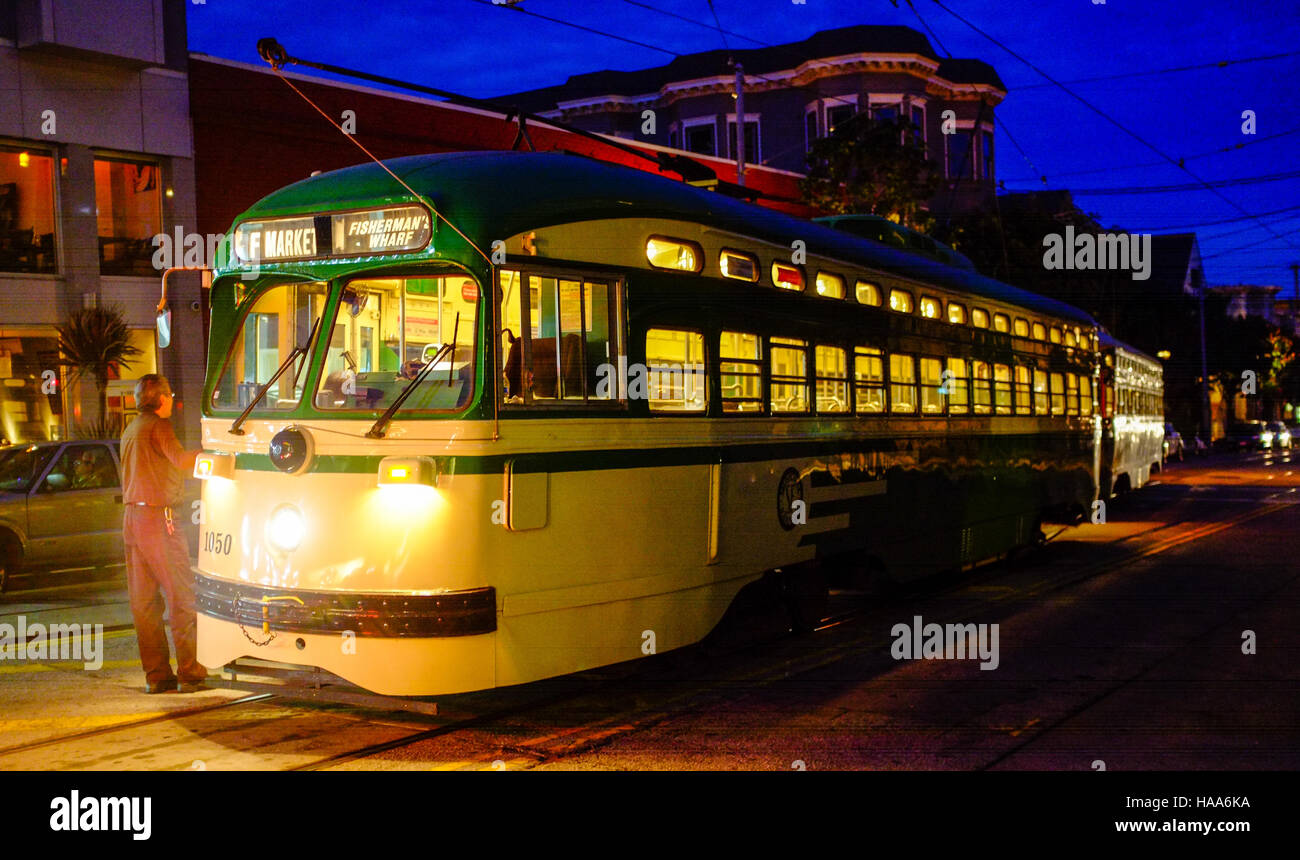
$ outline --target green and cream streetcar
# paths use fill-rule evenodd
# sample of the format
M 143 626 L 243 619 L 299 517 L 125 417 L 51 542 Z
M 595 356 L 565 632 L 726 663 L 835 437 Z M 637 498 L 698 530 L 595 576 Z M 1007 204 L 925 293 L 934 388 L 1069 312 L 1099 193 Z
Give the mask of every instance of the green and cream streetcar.
M 828 570 L 875 567 L 900 580 L 975 564 L 1036 540 L 1044 513 L 1085 509 L 1095 497 L 1100 420 L 1094 409 L 1097 324 L 1078 310 L 960 269 L 647 173 L 564 154 L 462 153 L 403 158 L 318 175 L 268 196 L 235 221 L 231 262 L 215 273 L 203 427 L 204 520 L 198 567 L 200 660 L 213 667 L 244 658 L 316 667 L 383 695 L 445 694 L 532 681 L 684 646 L 706 636 L 745 586 L 765 580 L 787 596 L 796 628 L 817 624 Z

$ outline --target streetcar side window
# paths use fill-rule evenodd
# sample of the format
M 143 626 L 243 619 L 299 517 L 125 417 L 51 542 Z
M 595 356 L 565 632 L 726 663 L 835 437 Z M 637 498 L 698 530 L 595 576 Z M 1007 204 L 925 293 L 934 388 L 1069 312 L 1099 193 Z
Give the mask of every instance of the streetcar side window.
M 623 355 L 619 334 L 622 329 L 617 283 L 573 276 L 501 271 L 503 382 L 506 405 L 538 405 L 624 403 L 629 380 L 621 378 L 618 358 Z
M 1055 391 L 1049 392 L 1048 387 L 1049 380 L 1047 372 L 1035 367 L 1033 371 L 1034 403 L 1034 413 L 1041 415 L 1048 415 L 1049 397 L 1055 397 Z M 1053 381 L 1060 374 L 1053 374 Z
M 971 313 L 971 324 L 973 328 L 989 329 L 989 315 L 987 311 L 981 308 L 972 308 Z
M 1006 314 L 998 313 L 993 314 L 993 327 L 995 331 L 1005 333 L 1009 331 L 1009 319 Z
M 1032 325 L 1032 336 L 1034 340 L 1041 341 L 1046 341 L 1047 337 L 1046 328 L 1043 323 L 1035 321 Z
M 697 331 L 652 328 L 647 331 L 645 344 L 646 356 L 646 394 L 651 412 L 704 412 L 706 408 L 706 385 L 704 354 L 704 335 Z M 635 369 L 629 374 L 634 377 L 629 383 L 635 396 Z
M 883 350 L 870 347 L 859 346 L 855 348 L 854 363 L 854 376 L 856 403 L 857 414 L 874 414 L 883 413 L 886 407 Z
M 882 299 L 880 287 L 877 284 L 865 281 L 857 281 L 855 285 L 855 290 L 857 301 L 861 304 L 869 306 L 877 307 L 882 304 Z
M 1060 328 L 1056 326 L 1052 326 L 1049 330 L 1049 334 L 1050 342 L 1054 344 L 1062 344 L 1062 332 Z
M 1061 415 L 1066 414 L 1066 393 L 1063 373 L 1051 373 L 1051 411 L 1052 415 Z
M 910 292 L 899 289 L 891 289 L 889 296 L 890 309 L 900 313 L 912 313 L 914 306 L 914 300 L 913 296 Z
M 1012 415 L 1011 367 L 1004 364 L 994 364 L 994 373 L 995 412 L 999 415 Z
M 1070 373 L 1065 375 L 1066 385 L 1066 409 L 1067 415 L 1075 416 L 1080 415 L 1080 393 L 1079 386 L 1080 380 L 1078 374 Z
M 919 359 L 920 369 L 921 397 L 921 413 L 932 415 L 944 413 L 943 372 L 943 360 L 936 358 L 923 357 Z
M 817 413 L 847 413 L 850 408 L 846 352 L 843 348 L 818 345 L 815 349 L 816 407 Z
M 824 297 L 842 299 L 845 295 L 844 279 L 840 276 L 832 273 L 819 271 L 816 276 L 815 285 L 817 294 Z
M 889 354 L 890 378 L 890 395 L 891 411 L 898 413 L 915 413 L 917 409 L 917 380 L 914 356 L 903 354 Z
M 928 296 L 922 296 L 920 302 L 920 312 L 923 317 L 931 319 L 937 319 L 940 315 L 941 303 L 938 299 Z
M 1030 334 L 1030 328 L 1027 319 L 1017 317 L 1014 321 L 1014 325 L 1013 332 L 1015 336 L 1027 338 Z
M 1014 368 L 1015 390 L 1015 413 L 1021 415 L 1032 414 L 1031 399 L 1031 368 L 1017 364 Z
M 947 362 L 947 369 L 950 373 L 947 387 L 948 409 L 950 414 L 967 414 L 969 410 L 969 385 L 967 360 L 960 358 L 949 358 Z
M 759 335 L 732 331 L 723 331 L 720 335 L 719 362 L 723 411 L 727 413 L 759 413 L 763 412 L 762 387 L 762 342 Z
M 991 413 L 993 405 L 992 392 L 992 369 L 990 363 L 979 361 L 972 361 L 972 370 L 973 405 L 975 414 L 987 415 Z
M 770 400 L 772 413 L 806 413 L 809 409 L 808 360 L 808 346 L 806 341 L 772 336 L 769 340 L 770 362 Z
M 956 325 L 966 324 L 967 319 L 967 314 L 965 306 L 959 303 L 953 302 L 949 302 L 947 306 L 948 323 Z

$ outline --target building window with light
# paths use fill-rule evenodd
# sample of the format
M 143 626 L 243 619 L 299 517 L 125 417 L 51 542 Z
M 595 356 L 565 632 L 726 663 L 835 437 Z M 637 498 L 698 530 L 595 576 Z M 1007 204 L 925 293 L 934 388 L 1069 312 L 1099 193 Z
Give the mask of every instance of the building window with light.
M 0 146 L 0 272 L 53 273 L 57 270 L 55 240 L 55 158 L 42 150 Z
M 102 275 L 157 276 L 152 263 L 153 250 L 152 237 L 162 232 L 161 178 L 159 164 L 150 162 L 101 157 L 94 159 L 94 169 L 100 267 Z

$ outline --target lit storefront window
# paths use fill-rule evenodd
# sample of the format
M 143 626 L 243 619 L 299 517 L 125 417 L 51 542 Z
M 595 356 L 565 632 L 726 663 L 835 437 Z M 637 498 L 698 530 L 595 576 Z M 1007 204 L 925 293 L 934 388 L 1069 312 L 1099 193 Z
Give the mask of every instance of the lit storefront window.
M 152 237 L 162 231 L 161 214 L 161 182 L 159 166 L 154 163 L 104 158 L 95 158 L 94 165 L 99 251 L 101 274 L 116 275 L 154 276 L 158 274 L 152 264 L 153 251 Z
M 0 146 L 0 272 L 52 273 L 56 272 L 54 196 L 54 157 L 38 151 Z
M 64 375 L 58 364 L 58 335 L 53 329 L 34 328 L 30 329 L 0 329 L 0 438 L 9 443 L 37 442 L 61 438 L 62 433 L 62 409 L 61 390 Z

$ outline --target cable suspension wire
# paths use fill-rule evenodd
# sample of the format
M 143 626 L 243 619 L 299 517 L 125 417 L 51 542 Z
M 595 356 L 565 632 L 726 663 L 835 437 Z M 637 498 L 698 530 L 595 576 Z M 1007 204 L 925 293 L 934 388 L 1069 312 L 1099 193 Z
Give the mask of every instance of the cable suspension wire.
M 1250 145 L 1293 135 L 1300 134 L 1300 128 L 1289 130 L 1255 138 L 1209 151 L 1181 157 L 1179 161 L 1185 161 L 1210 157 L 1235 151 Z M 1053 177 L 1058 179 L 1064 177 L 1077 176 L 1165 166 L 1168 162 L 1160 161 L 1127 165 L 1060 172 L 1053 172 Z M 1040 178 L 1026 178 L 1024 179 L 1007 179 L 1008 182 L 1037 182 Z
M 1061 82 L 1068 84 L 1076 84 L 1125 79 L 1136 77 L 1161 75 L 1214 68 L 1224 68 L 1228 66 L 1283 59 L 1300 55 L 1300 50 L 1282 53 L 1235 59 L 1178 67 L 1097 76 Z M 1008 88 L 1017 92 L 1026 90 L 1053 87 L 1053 83 L 1040 83 Z
M 414 199 L 423 201 L 433 213 L 435 217 L 443 221 L 472 248 L 483 257 L 491 268 L 491 258 L 460 229 L 436 208 L 432 201 L 415 190 L 378 158 L 353 135 L 348 133 L 330 116 L 285 75 L 282 70 L 283 61 L 292 60 L 286 56 L 279 64 L 268 59 L 274 73 L 333 126 L 410 193 Z
M 1074 99 L 1170 163 L 1175 165 L 1232 207 L 1246 215 L 1252 214 L 1233 200 L 1189 169 L 1181 160 L 1173 158 L 1158 147 L 1127 127 L 1050 75 L 1035 64 L 945 5 L 941 0 L 931 0 L 940 8 L 1033 70 Z M 1265 223 L 1259 222 L 1262 227 L 1279 239 L 1284 238 L 1277 234 Z
M 1182 184 L 1151 186 L 1120 186 L 1089 189 L 1070 189 L 1074 195 L 1084 196 L 1128 195 L 1145 194 L 1176 193 L 1258 184 L 1300 178 L 1300 171 L 1289 172 Z M 1249 212 L 1249 217 L 1260 217 Z

